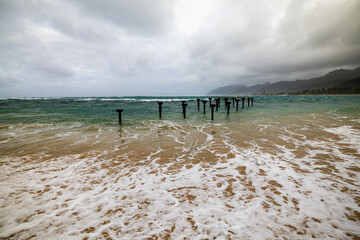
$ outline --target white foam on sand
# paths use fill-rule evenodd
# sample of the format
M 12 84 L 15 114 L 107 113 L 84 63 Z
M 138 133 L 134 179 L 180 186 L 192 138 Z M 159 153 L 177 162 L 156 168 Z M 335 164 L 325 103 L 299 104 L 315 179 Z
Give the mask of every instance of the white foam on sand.
M 204 138 L 203 143 L 196 146 L 197 141 L 191 139 L 180 125 L 162 123 L 157 127 L 169 129 L 168 137 L 187 149 L 193 149 L 188 153 L 189 158 L 221 143 L 228 149 L 226 154 L 211 150 L 211 154 L 216 154 L 218 161 L 211 164 L 185 164 L 177 169 L 172 168 L 173 163 L 186 157 L 173 155 L 171 163 L 158 164 L 159 155 L 172 149 L 155 148 L 141 159 L 131 159 L 130 154 L 117 157 L 117 152 L 123 145 L 116 146 L 112 153 L 105 152 L 82 155 L 71 155 L 55 158 L 44 155 L 21 157 L 0 157 L 0 238 L 25 239 L 32 237 L 36 239 L 95 239 L 108 237 L 118 239 L 143 239 L 154 237 L 176 239 L 215 239 L 276 239 L 280 238 L 295 239 L 317 238 L 322 239 L 347 239 L 360 235 L 359 216 L 360 209 L 357 202 L 360 177 L 356 155 L 342 151 L 333 151 L 338 147 L 334 141 L 319 141 L 299 138 L 299 134 L 286 128 L 284 141 L 296 143 L 296 149 L 288 148 L 284 145 L 275 145 L 270 152 L 255 142 L 249 147 L 239 147 L 233 137 L 225 132 L 211 134 L 211 125 L 195 127 L 200 138 Z M 353 148 L 359 148 L 359 142 L 353 141 L 360 135 L 355 132 L 347 134 L 336 129 L 326 130 L 340 137 L 344 143 Z M 135 143 L 146 137 L 142 135 L 126 140 Z M 297 148 L 304 148 L 304 154 L 299 156 L 296 153 Z M 325 154 L 328 158 L 318 158 Z
M 355 129 L 351 126 L 344 125 L 344 126 L 337 127 L 331 128 L 327 128 L 323 129 L 329 132 L 332 133 L 333 133 L 341 137 L 340 143 L 344 143 L 346 144 L 348 143 L 354 146 L 357 146 L 360 141 L 360 136 L 358 132 L 359 131 Z M 359 153 L 360 153 L 360 149 L 358 147 L 357 149 Z

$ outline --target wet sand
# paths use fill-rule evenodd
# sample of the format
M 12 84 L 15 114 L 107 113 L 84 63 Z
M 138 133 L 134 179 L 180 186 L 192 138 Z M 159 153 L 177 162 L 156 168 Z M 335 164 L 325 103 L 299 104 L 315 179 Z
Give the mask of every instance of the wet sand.
M 11 239 L 197 239 L 305 239 L 313 238 L 328 239 L 356 239 L 360 234 L 360 197 L 359 193 L 360 173 L 360 127 L 358 119 L 312 114 L 280 116 L 244 122 L 202 123 L 167 121 L 145 121 L 139 125 L 127 127 L 84 127 L 72 125 L 44 124 L 40 125 L 24 124 L 2 126 L 0 140 L 1 144 L 0 165 L 0 238 Z

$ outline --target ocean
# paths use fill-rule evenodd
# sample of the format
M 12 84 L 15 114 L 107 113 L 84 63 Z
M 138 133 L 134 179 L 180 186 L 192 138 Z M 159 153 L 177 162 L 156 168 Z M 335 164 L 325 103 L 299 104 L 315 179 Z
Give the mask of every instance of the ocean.
M 254 104 L 243 108 L 240 100 L 238 112 L 232 104 L 228 116 L 223 99 L 212 121 L 208 102 L 204 115 L 202 102 L 198 111 L 196 99 L 205 97 L 192 96 L 162 97 L 134 97 L 21 98 L 0 98 L 0 239 L 307 239 L 311 238 L 328 239 L 359 239 L 360 232 L 360 96 L 254 96 Z M 187 101 L 186 119 L 183 118 L 181 101 Z M 122 125 L 118 123 L 117 108 L 124 109 L 122 113 Z M 157 101 L 163 101 L 162 116 L 160 120 Z

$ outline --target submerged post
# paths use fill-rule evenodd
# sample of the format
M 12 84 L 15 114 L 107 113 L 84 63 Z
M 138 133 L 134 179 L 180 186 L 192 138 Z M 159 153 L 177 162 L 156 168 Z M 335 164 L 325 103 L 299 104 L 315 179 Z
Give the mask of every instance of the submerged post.
M 159 108 L 159 117 L 161 120 L 162 116 L 162 106 L 163 102 L 159 101 L 161 102 L 158 102 Z
M 225 102 L 225 108 L 227 108 L 228 98 L 224 98 Z
M 209 99 L 209 105 L 211 108 L 211 105 L 212 97 L 207 98 Z
M 236 99 L 235 102 L 236 100 L 236 111 L 238 111 L 238 107 L 240 99 Z
M 249 97 L 247 98 L 248 102 L 248 107 L 250 107 L 250 98 Z
M 203 105 L 204 114 L 206 114 L 206 106 L 207 100 L 204 100 L 202 101 Z
M 215 104 L 212 104 L 210 105 L 211 109 L 211 120 L 214 120 L 214 110 Z
M 198 111 L 200 111 L 200 99 L 199 98 L 195 99 L 197 100 Z
M 245 97 L 242 97 L 242 108 L 244 108 L 244 105 Z
M 186 117 L 186 105 L 187 107 L 186 101 L 181 101 L 182 103 L 183 112 L 184 120 Z
M 229 115 L 231 102 L 227 102 L 227 115 Z
M 220 106 L 220 99 L 218 98 L 214 99 L 216 100 L 216 111 L 218 111 L 218 107 Z
M 233 108 L 235 105 L 235 98 L 232 98 Z
M 254 98 L 252 96 L 251 98 L 251 106 L 253 106 L 253 102 Z
M 116 109 L 117 113 L 118 111 L 119 124 L 122 124 L 122 121 L 121 114 L 123 110 L 124 109 Z

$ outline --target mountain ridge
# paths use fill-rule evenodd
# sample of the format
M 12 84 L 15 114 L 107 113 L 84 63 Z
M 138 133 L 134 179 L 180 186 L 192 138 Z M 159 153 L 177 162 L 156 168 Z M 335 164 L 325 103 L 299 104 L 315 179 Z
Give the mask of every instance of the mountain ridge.
M 269 94 L 292 93 L 304 91 L 310 91 L 320 89 L 345 88 L 360 88 L 360 67 L 351 70 L 345 69 L 340 69 L 334 70 L 322 76 L 304 80 L 286 81 L 279 81 L 274 83 L 270 83 L 258 84 L 250 86 L 246 86 L 242 84 L 236 85 L 231 85 L 220 87 L 216 89 L 211 90 L 207 95 L 232 95 L 245 94 L 249 95 L 254 94 Z

